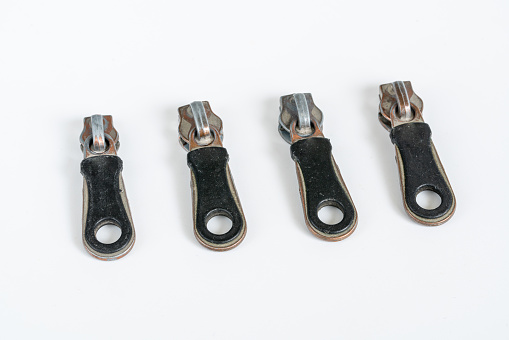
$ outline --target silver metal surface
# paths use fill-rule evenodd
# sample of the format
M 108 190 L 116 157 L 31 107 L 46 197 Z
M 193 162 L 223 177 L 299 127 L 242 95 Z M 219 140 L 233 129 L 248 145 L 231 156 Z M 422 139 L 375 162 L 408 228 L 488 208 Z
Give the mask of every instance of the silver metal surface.
M 297 93 L 293 95 L 296 105 L 298 117 L 297 130 L 299 134 L 304 135 L 309 135 L 313 133 L 313 129 L 311 125 L 311 118 L 307 101 L 305 95 L 301 93 Z
M 410 121 L 413 117 L 412 109 L 411 108 L 410 99 L 408 93 L 404 84 L 402 81 L 397 81 L 392 83 L 395 91 L 396 97 L 396 101 L 399 109 L 397 113 L 399 119 L 403 121 Z
M 117 130 L 113 127 L 112 116 L 108 115 L 92 115 L 94 116 L 84 118 L 84 127 L 80 137 L 81 151 L 82 149 L 85 158 L 103 155 L 116 155 L 119 148 L 119 138 Z
M 208 145 L 213 141 L 214 137 L 212 136 L 204 105 L 202 101 L 195 101 L 190 104 L 190 108 L 193 116 L 196 128 L 196 140 L 198 144 L 203 145 Z
M 206 101 L 197 101 L 187 105 L 183 106 L 178 109 L 179 115 L 179 140 L 182 147 L 188 151 L 190 151 L 190 144 L 197 145 L 198 147 L 207 146 L 213 146 L 223 140 L 223 131 L 222 120 L 216 115 L 212 111 L 208 102 Z
M 92 150 L 97 153 L 103 153 L 106 149 L 106 143 L 104 134 L 103 115 L 91 115 L 92 138 L 93 143 L 92 146 Z
M 396 81 L 396 82 L 380 85 L 380 92 L 379 96 L 380 100 L 379 111 L 379 120 L 384 127 L 389 131 L 396 126 L 412 122 L 424 122 L 422 117 L 423 103 L 422 99 L 415 94 L 409 81 Z
M 296 132 L 301 136 L 311 136 L 314 132 L 313 124 L 316 124 L 319 130 L 322 130 L 323 124 L 323 115 L 320 109 L 315 106 L 311 93 L 297 93 L 280 97 L 280 103 L 279 130 L 281 137 L 290 144 L 292 144 L 291 131 L 293 123 L 296 123 Z

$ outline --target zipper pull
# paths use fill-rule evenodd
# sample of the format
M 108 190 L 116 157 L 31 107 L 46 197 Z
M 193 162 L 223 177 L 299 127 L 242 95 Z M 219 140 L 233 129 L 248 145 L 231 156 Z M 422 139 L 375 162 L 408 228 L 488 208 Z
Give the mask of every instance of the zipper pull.
M 424 123 L 422 115 L 423 101 L 415 94 L 409 81 L 397 81 L 392 83 L 380 85 L 380 94 L 379 120 L 386 130 L 390 132 L 391 141 L 395 145 L 396 155 L 405 210 L 416 221 L 428 226 L 436 226 L 449 220 L 455 212 L 456 200 L 452 189 L 431 138 L 431 130 L 428 124 Z M 418 204 L 416 198 L 419 193 L 426 190 L 433 191 L 441 197 L 441 203 L 436 209 L 425 209 Z
M 316 236 L 327 241 L 339 241 L 349 236 L 354 230 L 357 224 L 357 212 L 331 151 L 332 147 L 329 139 L 325 138 L 322 132 L 323 124 L 323 114 L 314 104 L 311 94 L 297 93 L 280 97 L 279 131 L 282 138 L 291 145 L 291 157 L 295 161 L 300 192 L 306 224 L 311 232 Z M 322 222 L 318 216 L 318 211 L 325 206 L 332 206 L 341 210 L 344 218 L 339 222 L 332 225 Z
M 246 232 L 246 221 L 233 180 L 228 163 L 229 156 L 226 149 L 222 145 L 223 133 L 222 120 L 213 113 L 207 101 L 197 101 L 179 108 L 179 139 L 183 148 L 188 151 L 187 160 L 191 173 L 191 182 L 193 201 L 193 210 L 194 232 L 197 239 L 202 245 L 212 250 L 221 251 L 229 250 L 237 246 L 244 239 Z M 223 234 L 216 234 L 207 229 L 207 224 L 214 216 L 224 216 L 231 220 L 232 226 L 230 230 Z
M 83 195 L 82 237 L 86 250 L 93 256 L 101 260 L 114 260 L 125 256 L 133 247 L 135 240 L 135 232 L 121 172 L 123 165 L 122 160 L 116 155 L 119 145 L 118 134 L 113 125 L 111 116 L 94 115 L 84 118 L 84 128 L 80 137 L 81 148 L 85 157 L 81 164 L 81 172 L 84 178 Z M 121 229 L 121 235 L 118 240 L 110 244 L 106 244 L 99 241 L 96 236 L 97 230 L 106 225 L 113 225 Z

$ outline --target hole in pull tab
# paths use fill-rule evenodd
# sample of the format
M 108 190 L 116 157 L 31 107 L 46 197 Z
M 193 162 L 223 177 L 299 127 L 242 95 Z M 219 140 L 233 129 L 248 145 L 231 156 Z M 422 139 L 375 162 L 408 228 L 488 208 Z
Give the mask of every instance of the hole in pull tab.
M 344 216 L 344 214 L 340 208 L 334 205 L 327 205 L 320 208 L 319 207 L 318 213 L 318 217 L 320 220 L 322 222 L 329 225 L 335 225 L 339 223 L 343 220 Z
M 216 235 L 221 235 L 225 234 L 231 230 L 233 225 L 232 221 L 229 217 L 221 215 L 218 215 L 213 217 L 208 221 L 206 226 L 208 230 L 212 233 Z
M 442 200 L 439 194 L 431 190 L 424 190 L 417 194 L 416 199 L 418 205 L 422 208 L 428 210 L 432 210 L 438 208 L 441 204 Z
M 107 224 L 100 227 L 99 228 L 96 232 L 96 237 L 99 242 L 105 244 L 111 244 L 117 241 L 121 236 L 121 230 L 118 226 L 111 224 Z

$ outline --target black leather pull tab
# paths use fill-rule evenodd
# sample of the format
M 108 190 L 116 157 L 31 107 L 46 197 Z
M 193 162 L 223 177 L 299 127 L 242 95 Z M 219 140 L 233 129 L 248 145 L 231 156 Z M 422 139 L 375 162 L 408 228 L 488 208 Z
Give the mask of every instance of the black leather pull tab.
M 304 209 L 306 223 L 311 232 L 323 239 L 331 241 L 338 241 L 350 235 L 355 229 L 357 222 L 357 212 L 338 168 L 334 160 L 331 152 L 332 148 L 330 141 L 325 138 L 316 137 L 299 140 L 291 145 L 291 154 L 292 158 L 296 163 L 300 191 Z M 333 206 L 339 209 L 343 212 L 343 218 L 339 223 L 332 225 L 327 224 L 321 221 L 318 216 L 318 211 L 324 206 Z
M 194 229 L 195 234 L 199 242 L 206 247 L 210 249 L 219 251 L 228 250 L 238 245 L 244 239 L 246 232 L 246 222 L 230 171 L 228 164 L 229 157 L 225 148 L 219 147 L 206 147 L 193 150 L 189 152 L 187 157 L 189 166 L 191 170 L 193 198 L 193 207 Z M 224 234 L 214 234 L 207 229 L 207 224 L 209 220 L 216 216 L 224 216 L 228 218 L 232 221 L 232 226 L 230 230 Z
M 102 260 L 112 260 L 120 258 L 128 253 L 131 249 L 135 240 L 135 233 L 121 173 L 122 169 L 122 161 L 118 156 L 108 155 L 85 158 L 81 163 L 81 172 L 84 177 L 85 181 L 83 192 L 84 196 L 83 219 L 83 240 L 86 248 L 93 256 Z M 96 236 L 97 231 L 104 225 L 114 225 L 120 228 L 121 232 L 120 238 L 113 243 L 109 244 L 100 243 Z
M 431 226 L 438 225 L 445 222 L 454 214 L 456 203 L 454 194 L 431 138 L 431 130 L 428 124 L 424 123 L 409 123 L 397 126 L 392 129 L 390 134 L 391 140 L 396 147 L 396 158 L 399 168 L 400 178 L 405 208 L 411 217 L 418 222 Z M 421 207 L 416 201 L 416 197 L 421 191 L 429 190 L 438 194 L 441 199 L 441 203 L 437 208 L 429 210 Z

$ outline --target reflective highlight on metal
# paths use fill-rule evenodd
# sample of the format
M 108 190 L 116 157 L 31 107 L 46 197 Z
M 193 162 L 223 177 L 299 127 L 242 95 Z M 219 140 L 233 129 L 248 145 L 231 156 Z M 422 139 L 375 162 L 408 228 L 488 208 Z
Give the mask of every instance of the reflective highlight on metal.
M 106 149 L 106 144 L 104 134 L 103 115 L 92 115 L 91 118 L 92 136 L 93 144 L 92 148 L 94 152 L 103 153 Z
M 406 87 L 404 83 L 400 81 L 392 82 L 395 90 L 397 105 L 399 113 L 398 118 L 403 121 L 410 121 L 413 117 L 410 101 Z
M 297 94 L 293 94 L 294 99 L 296 104 L 298 116 L 298 130 L 299 134 L 304 135 L 309 135 L 313 133 L 313 130 L 311 124 L 311 116 L 309 110 L 308 103 L 304 94 L 300 93 L 295 93 Z
M 193 116 L 196 128 L 196 140 L 198 144 L 203 145 L 207 145 L 212 142 L 214 137 L 212 136 L 207 117 L 205 108 L 203 102 L 199 101 L 194 101 L 190 105 L 191 112 Z

